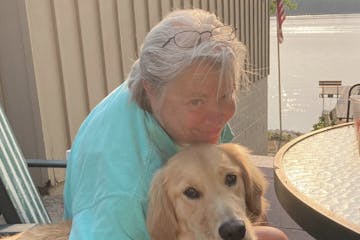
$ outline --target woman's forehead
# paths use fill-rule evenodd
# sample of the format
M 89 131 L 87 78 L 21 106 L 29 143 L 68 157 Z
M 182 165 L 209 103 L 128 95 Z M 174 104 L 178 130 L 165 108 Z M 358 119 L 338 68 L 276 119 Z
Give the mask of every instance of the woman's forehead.
M 217 66 L 213 66 L 201 64 L 192 64 L 187 68 L 175 79 L 170 83 L 174 89 L 179 91 L 183 90 L 189 93 L 193 92 L 196 93 L 202 90 L 207 92 L 211 89 L 217 91 L 227 91 L 233 89 L 233 85 L 229 79 L 222 79 L 220 70 Z
M 196 78 L 198 77 L 193 78 L 192 76 L 184 76 L 181 78 L 174 80 L 173 84 L 172 84 L 167 88 L 168 94 L 175 94 L 187 97 L 203 97 L 216 96 L 232 90 L 228 87 L 222 86 L 218 76 L 218 74 L 209 74 L 200 78 Z

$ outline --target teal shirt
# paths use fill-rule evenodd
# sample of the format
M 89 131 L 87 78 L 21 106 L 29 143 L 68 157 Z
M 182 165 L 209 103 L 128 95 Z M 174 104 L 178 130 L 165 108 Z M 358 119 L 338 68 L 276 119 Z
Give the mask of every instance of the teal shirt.
M 150 183 L 154 172 L 165 163 L 165 161 L 178 151 L 177 146 L 149 113 L 139 108 L 137 104 L 131 100 L 131 96 L 126 81 L 97 105 L 82 124 L 72 146 L 67 168 L 64 192 L 64 219 L 72 219 L 72 228 L 69 240 L 89 240 L 96 239 L 119 240 L 131 239 L 138 240 L 150 239 L 146 227 L 147 196 Z M 222 139 L 226 141 L 231 140 L 232 136 L 230 128 L 224 128 Z

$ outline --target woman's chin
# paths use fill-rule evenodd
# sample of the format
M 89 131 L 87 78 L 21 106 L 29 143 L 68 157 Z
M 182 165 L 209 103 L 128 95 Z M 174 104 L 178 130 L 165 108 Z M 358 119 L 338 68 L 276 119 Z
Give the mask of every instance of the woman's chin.
M 201 143 L 215 144 L 219 143 L 220 134 L 213 134 L 209 135 L 211 134 L 208 135 L 203 137 L 201 141 Z
M 187 138 L 186 140 L 184 139 L 181 141 L 175 141 L 178 145 L 183 147 L 188 145 L 195 144 L 218 144 L 221 134 L 221 132 L 217 133 L 216 133 L 197 135 L 192 135 L 192 136 Z

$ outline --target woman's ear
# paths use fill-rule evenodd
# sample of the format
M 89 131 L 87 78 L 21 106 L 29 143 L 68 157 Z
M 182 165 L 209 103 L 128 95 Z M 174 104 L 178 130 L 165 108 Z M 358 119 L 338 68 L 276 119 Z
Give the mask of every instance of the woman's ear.
M 150 82 L 144 79 L 142 79 L 141 82 L 144 89 L 148 97 L 154 96 L 155 92 L 155 90 L 153 86 L 152 86 Z
M 141 83 L 144 90 L 143 94 L 145 94 L 145 98 L 143 99 L 146 99 L 143 104 L 148 112 L 153 112 L 153 107 L 155 99 L 156 99 L 155 94 L 155 90 L 153 86 L 152 86 L 150 82 L 142 78 Z
M 152 240 L 163 240 L 176 239 L 177 225 L 174 208 L 172 203 L 167 193 L 166 176 L 165 172 L 161 169 L 154 177 L 152 183 L 149 193 L 149 201 L 147 213 L 147 227 L 150 234 Z

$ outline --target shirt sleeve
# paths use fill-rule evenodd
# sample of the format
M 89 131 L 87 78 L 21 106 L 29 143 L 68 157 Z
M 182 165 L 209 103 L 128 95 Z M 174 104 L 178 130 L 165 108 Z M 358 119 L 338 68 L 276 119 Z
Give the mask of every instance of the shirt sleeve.
M 115 240 L 149 240 L 150 238 L 147 231 L 146 224 L 146 211 L 140 201 L 134 197 L 123 194 L 123 196 L 108 197 L 100 201 L 90 208 L 84 210 L 75 215 L 72 220 L 72 227 L 69 239 L 72 240 L 96 240 L 100 239 Z
M 234 134 L 229 123 L 227 123 L 224 128 L 221 135 L 220 143 L 228 143 L 232 141 L 234 137 Z

